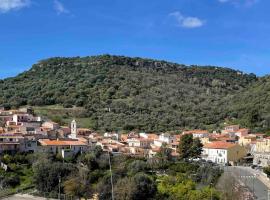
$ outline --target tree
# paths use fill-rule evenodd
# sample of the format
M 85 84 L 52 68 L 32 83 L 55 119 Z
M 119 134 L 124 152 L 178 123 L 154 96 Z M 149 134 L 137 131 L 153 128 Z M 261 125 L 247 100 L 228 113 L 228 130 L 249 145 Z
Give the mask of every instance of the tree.
M 79 197 L 79 198 L 84 196 L 85 192 L 83 187 L 84 187 L 81 182 L 79 177 L 73 177 L 71 178 L 70 178 L 64 182 L 64 190 L 65 194 L 69 195 L 73 197 Z
M 131 174 L 135 174 L 139 172 L 145 172 L 146 168 L 147 170 L 147 166 L 146 162 L 145 162 L 141 160 L 136 160 L 132 162 L 131 162 L 128 167 L 128 169 Z
M 167 199 L 172 200 L 170 199 L 184 200 L 188 200 L 186 199 L 193 200 L 199 200 L 197 199 L 205 200 L 209 200 L 212 196 L 212 200 L 218 200 L 219 198 L 218 193 L 213 189 L 208 188 L 208 187 L 196 190 L 196 185 L 192 180 L 188 179 L 183 175 L 182 174 L 178 174 L 175 176 L 165 176 L 161 177 L 159 182 L 158 185 L 158 192 L 161 200 L 162 199 Z
M 270 176 L 270 166 L 263 168 L 263 172 L 267 175 L 268 179 Z
M 136 189 L 134 193 L 134 200 L 140 200 L 142 199 L 146 200 L 151 199 L 153 198 L 156 192 L 157 188 L 156 189 L 156 184 L 152 178 L 145 174 L 141 173 L 134 175 L 134 180 L 136 187 Z
M 111 200 L 112 198 L 112 194 L 111 190 L 112 188 L 111 183 L 110 174 L 106 174 L 106 175 L 102 177 L 99 181 L 96 186 L 96 190 L 98 194 L 98 199 L 107 200 Z M 112 177 L 114 177 L 113 180 L 114 182 L 112 183 L 116 184 L 115 180 L 116 180 L 115 176 Z
M 167 163 L 172 160 L 172 154 L 171 156 L 172 150 L 172 149 L 167 147 L 167 146 L 164 142 L 160 148 L 160 151 L 156 154 L 155 158 L 157 159 L 158 163 L 158 165 L 159 163 L 164 170 L 164 168 L 166 163 Z
M 192 149 L 191 153 L 191 157 L 197 159 L 195 158 L 200 158 L 203 150 L 202 147 L 203 149 L 203 144 L 201 142 L 199 138 L 195 138 L 193 141 L 193 143 L 191 149 Z
M 93 194 L 92 193 L 90 186 L 90 181 L 88 175 L 89 175 L 89 171 L 88 168 L 82 167 L 78 167 L 79 169 L 79 171 L 73 172 L 74 174 L 67 179 L 64 183 L 64 189 L 65 193 L 71 196 L 76 197 L 89 197 Z
M 171 152 L 172 154 L 172 149 L 167 147 L 167 146 L 164 142 L 160 148 L 160 150 L 157 154 L 157 156 L 161 158 L 165 161 L 171 161 L 172 157 Z
M 193 137 L 191 134 L 187 134 L 182 136 L 180 142 L 179 141 L 179 146 L 178 151 L 180 155 L 180 159 L 187 159 L 191 158 L 195 159 L 196 158 L 200 158 L 201 156 L 203 145 L 200 140 L 201 139 L 197 138 L 193 139 Z
M 269 94 L 265 91 L 269 90 L 269 78 L 262 84 L 256 84 L 255 90 L 250 90 L 245 94 L 238 95 L 240 90 L 247 88 L 258 80 L 256 76 L 248 74 L 239 75 L 237 71 L 226 68 L 211 67 L 187 66 L 155 60 L 117 56 L 98 56 L 94 57 L 74 58 L 54 58 L 43 60 L 35 65 L 29 70 L 13 78 L 0 80 L 0 107 L 10 104 L 11 108 L 28 104 L 39 106 L 60 104 L 65 107 L 58 110 L 47 109 L 41 112 L 51 117 L 59 115 L 62 120 L 66 112 L 71 112 L 78 109 L 67 109 L 76 105 L 84 108 L 84 116 L 74 112 L 70 117 L 89 117 L 89 128 L 117 130 L 131 130 L 138 129 L 148 131 L 160 131 L 178 130 L 186 127 L 203 128 L 203 125 L 210 126 L 222 122 L 227 115 L 231 116 L 234 110 L 238 111 L 240 118 L 244 119 L 248 110 L 240 106 L 234 107 L 234 102 L 227 98 L 228 94 L 233 95 L 237 106 L 247 99 L 252 99 L 250 105 L 243 105 L 250 108 L 262 101 L 249 118 L 251 123 L 258 125 L 260 121 L 265 119 L 263 112 L 267 110 L 267 101 Z M 110 107 L 111 112 L 105 110 Z M 250 97 L 249 94 L 257 94 Z M 59 120 L 60 124 L 64 122 Z
M 136 185 L 134 179 L 129 177 L 126 177 L 118 180 L 116 185 L 115 186 L 115 199 L 120 200 L 133 200 L 134 198 L 135 191 L 136 189 Z
M 49 192 L 58 191 L 59 179 L 60 179 L 60 177 L 63 182 L 67 176 L 69 176 L 72 171 L 75 171 L 74 166 L 70 164 L 58 162 L 54 162 L 47 160 L 37 161 L 33 166 L 33 170 L 34 174 L 33 175 L 33 179 L 35 186 L 38 191 L 45 192 Z
M 186 159 L 191 157 L 192 153 L 193 140 L 193 136 L 191 134 L 187 134 L 182 136 L 180 141 L 179 144 L 178 152 L 179 152 L 180 159 Z

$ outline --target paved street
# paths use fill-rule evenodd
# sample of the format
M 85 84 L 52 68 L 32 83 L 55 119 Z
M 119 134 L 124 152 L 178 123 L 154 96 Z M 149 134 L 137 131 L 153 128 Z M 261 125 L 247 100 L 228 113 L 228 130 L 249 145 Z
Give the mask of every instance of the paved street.
M 226 167 L 225 169 L 225 173 L 232 173 L 240 182 L 249 188 L 251 192 L 254 192 L 258 200 L 269 200 L 268 197 L 268 192 L 269 188 L 262 182 L 258 176 L 259 172 L 256 172 L 256 170 L 253 170 L 247 167 Z

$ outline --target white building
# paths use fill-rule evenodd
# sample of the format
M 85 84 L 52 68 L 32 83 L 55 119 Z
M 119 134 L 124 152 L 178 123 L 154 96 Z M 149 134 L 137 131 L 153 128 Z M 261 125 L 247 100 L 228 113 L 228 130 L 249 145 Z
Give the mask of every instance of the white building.
M 55 154 L 59 153 L 63 155 L 63 151 L 61 150 L 64 150 L 68 152 L 72 152 L 73 155 L 84 152 L 88 149 L 88 145 L 84 142 L 77 140 L 70 140 L 72 139 L 66 140 L 60 140 L 40 139 L 39 142 L 40 143 L 39 150 L 41 152 L 50 152 Z
M 209 136 L 209 132 L 206 130 L 191 130 L 189 131 L 185 131 L 182 133 L 183 135 L 188 134 L 192 134 L 193 138 L 207 138 Z
M 153 140 L 142 138 L 129 138 L 131 139 L 127 139 L 128 146 L 131 147 L 136 147 L 145 148 L 149 148 L 151 143 L 152 143 Z
M 245 148 L 237 144 L 225 142 L 217 141 L 216 142 L 212 142 L 204 145 L 203 149 L 202 158 L 219 164 L 232 163 L 238 162 L 239 160 L 245 156 L 246 156 L 246 152 Z

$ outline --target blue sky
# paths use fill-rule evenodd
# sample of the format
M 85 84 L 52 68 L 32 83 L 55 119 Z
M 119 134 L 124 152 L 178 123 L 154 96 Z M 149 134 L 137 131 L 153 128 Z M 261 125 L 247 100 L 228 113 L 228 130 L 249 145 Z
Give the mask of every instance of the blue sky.
M 0 78 L 12 76 L 30 68 L 32 64 L 42 59 L 55 56 L 82 56 L 104 54 L 111 54 L 143 57 L 166 60 L 185 64 L 214 65 L 234 68 L 242 71 L 259 75 L 270 74 L 270 14 L 269 10 L 270 0 L 0 0 Z

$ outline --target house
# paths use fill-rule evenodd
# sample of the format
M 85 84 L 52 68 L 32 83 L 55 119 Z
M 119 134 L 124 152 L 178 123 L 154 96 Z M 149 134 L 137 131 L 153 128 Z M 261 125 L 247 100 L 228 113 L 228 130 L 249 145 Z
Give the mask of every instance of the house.
M 251 135 L 243 136 L 239 137 L 238 144 L 242 146 L 246 146 L 250 145 L 253 141 L 256 141 L 256 135 L 250 134 Z
M 163 133 L 159 135 L 158 139 L 156 139 L 154 140 L 154 144 L 156 147 L 160 147 L 164 144 L 169 144 L 176 143 L 177 141 L 177 137 L 174 136 L 176 135 L 172 135 L 168 133 Z
M 7 152 L 15 153 L 18 152 L 24 152 L 25 150 L 25 144 L 24 137 L 20 136 L 21 135 L 10 134 L 6 133 L 8 134 L 0 134 L 0 153 Z
M 116 140 L 111 139 L 107 138 L 96 142 L 95 146 L 99 146 L 104 150 L 102 151 L 107 151 L 112 153 L 113 155 L 122 154 L 124 152 L 126 152 L 125 147 L 125 145 L 120 142 L 119 142 Z
M 37 146 L 38 148 L 37 144 L 37 140 L 35 138 L 29 139 L 27 139 L 25 138 L 24 148 L 25 152 L 36 152 L 37 150 Z
M 110 133 L 106 132 L 105 134 L 104 132 L 104 137 L 106 138 L 110 138 L 118 141 L 119 139 L 120 141 L 121 135 L 120 133 Z
M 151 143 L 154 142 L 150 139 L 140 138 L 129 138 L 131 139 L 127 139 L 128 146 L 131 147 L 145 148 L 149 148 Z
M 265 137 L 267 138 L 257 140 L 256 147 L 256 152 L 261 153 L 269 153 L 270 155 L 270 137 Z
M 232 125 L 230 126 L 226 126 L 223 131 L 228 133 L 229 132 L 237 132 L 240 128 L 240 126 L 238 125 Z
M 61 154 L 64 159 L 65 157 L 65 153 L 69 154 L 67 155 L 70 156 L 71 154 L 74 155 L 87 151 L 88 147 L 88 145 L 87 144 L 83 142 L 78 140 L 64 139 L 62 140 L 58 139 L 54 140 L 46 139 L 41 139 L 37 142 L 39 142 L 39 151 L 42 152 L 48 152 L 56 154 L 59 153 Z
M 235 135 L 239 137 L 247 136 L 249 134 L 250 130 L 248 129 L 242 128 L 244 129 L 239 129 L 239 130 L 235 132 Z
M 233 164 L 240 161 L 242 158 L 246 156 L 246 152 L 245 148 L 237 144 L 220 141 L 215 141 L 217 142 L 212 142 L 204 145 L 203 149 L 202 158 L 219 164 L 224 164 L 229 163 Z
M 43 127 L 48 128 L 52 130 L 56 130 L 60 128 L 59 124 L 54 122 L 48 121 L 47 121 L 43 123 L 42 126 Z
M 253 154 L 254 157 L 253 162 L 254 165 L 258 165 L 264 167 L 270 165 L 270 137 L 265 137 L 267 138 L 260 139 L 256 141 L 255 150 Z
M 143 133 L 139 133 L 139 135 L 141 138 L 150 139 L 154 141 L 154 140 L 159 138 L 159 135 L 152 133 L 147 133 L 141 132 Z
M 90 129 L 84 128 L 77 128 L 77 135 L 80 136 L 89 136 L 92 132 Z
M 185 131 L 182 133 L 183 135 L 188 134 L 192 134 L 193 138 L 205 138 L 209 136 L 209 132 L 206 130 L 191 130 L 189 131 Z
M 30 114 L 14 114 L 13 117 L 12 121 L 16 123 L 17 126 L 20 122 L 28 122 L 30 120 L 29 115 Z
M 162 133 L 161 135 L 160 133 L 158 140 L 162 142 L 167 144 L 175 142 L 175 137 L 172 135 L 168 133 Z

